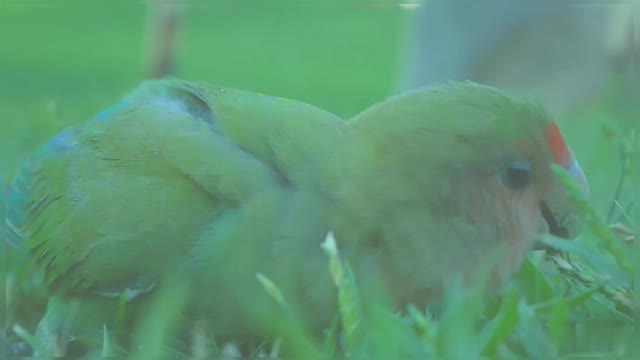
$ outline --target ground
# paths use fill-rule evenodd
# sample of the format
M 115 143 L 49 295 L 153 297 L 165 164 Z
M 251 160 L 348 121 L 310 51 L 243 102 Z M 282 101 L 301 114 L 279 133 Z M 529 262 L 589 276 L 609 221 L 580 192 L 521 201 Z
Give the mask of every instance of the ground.
M 473 314 L 454 316 L 446 312 L 438 326 L 415 314 L 413 324 L 425 323 L 422 335 L 412 340 L 439 354 L 494 354 L 509 350 L 533 357 L 561 353 L 585 353 L 611 354 L 630 350 L 624 347 L 633 321 L 624 306 L 613 300 L 620 289 L 625 289 L 632 274 L 605 254 L 612 248 L 614 253 L 622 247 L 619 243 L 595 250 L 593 244 L 605 241 L 608 235 L 598 231 L 598 224 L 621 222 L 630 227 L 631 212 L 615 210 L 612 219 L 608 215 L 616 197 L 622 207 L 630 206 L 633 196 L 631 183 L 638 174 L 632 172 L 633 161 L 624 172 L 624 148 L 630 153 L 638 149 L 637 113 L 622 106 L 616 79 L 612 79 L 612 89 L 590 106 L 557 119 L 589 179 L 592 192 L 586 212 L 593 211 L 592 221 L 577 242 L 585 246 L 570 251 L 586 251 L 577 265 L 561 259 L 538 261 L 542 254 L 532 257 L 534 266 L 524 268 L 508 295 L 487 311 L 499 316 L 479 333 L 465 326 L 449 328 L 446 324 L 459 325 L 474 318 Z M 397 7 L 367 6 L 362 2 L 331 2 L 324 6 L 262 4 L 250 7 L 235 1 L 214 6 L 195 1 L 183 19 L 174 74 L 180 77 L 302 100 L 347 117 L 396 92 L 402 60 L 407 11 Z M 112 104 L 144 78 L 148 34 L 147 9 L 142 2 L 112 2 L 48 1 L 20 2 L 10 0 L 0 5 L 0 148 L 1 153 L 0 176 L 7 184 L 20 162 L 39 145 L 65 127 L 85 121 Z M 612 268 L 622 272 L 622 278 L 614 276 L 611 289 L 588 292 L 588 288 L 601 286 L 601 278 L 612 275 Z M 459 299 L 453 305 L 461 312 L 472 300 Z M 593 331 L 604 327 L 591 324 L 596 321 L 608 322 L 607 331 Z M 616 191 L 622 175 L 626 178 L 621 192 Z M 18 283 L 24 279 L 12 275 L 10 267 L 9 279 Z M 463 342 L 466 350 L 456 350 Z

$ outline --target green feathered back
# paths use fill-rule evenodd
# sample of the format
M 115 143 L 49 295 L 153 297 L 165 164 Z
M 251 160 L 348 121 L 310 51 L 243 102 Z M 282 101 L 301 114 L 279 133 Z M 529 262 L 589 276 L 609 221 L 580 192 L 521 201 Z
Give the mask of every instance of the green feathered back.
M 225 211 L 230 211 L 265 189 L 293 187 L 300 182 L 317 180 L 317 174 L 310 174 L 305 169 L 312 168 L 317 154 L 332 147 L 326 140 L 315 141 L 314 133 L 338 128 L 341 121 L 329 113 L 303 103 L 208 85 L 169 80 L 147 82 L 130 94 L 117 106 L 101 114 L 81 128 L 65 131 L 41 148 L 18 172 L 7 199 L 9 242 L 19 247 L 23 240 L 46 272 L 47 281 L 55 288 L 79 290 L 91 289 L 100 293 L 118 295 L 125 288 L 148 289 L 169 263 L 179 261 L 205 229 L 211 228 Z M 309 135 L 309 141 L 304 143 L 288 141 L 294 135 Z M 332 176 L 328 171 L 320 177 Z

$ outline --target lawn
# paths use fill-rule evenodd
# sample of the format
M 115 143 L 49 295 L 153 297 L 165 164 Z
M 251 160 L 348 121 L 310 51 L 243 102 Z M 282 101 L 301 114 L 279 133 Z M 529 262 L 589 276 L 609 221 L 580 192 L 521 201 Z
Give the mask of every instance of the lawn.
M 409 346 L 412 356 L 437 356 L 520 355 L 540 359 L 559 354 L 601 354 L 607 358 L 628 353 L 635 323 L 631 282 L 636 274 L 624 265 L 632 264 L 634 246 L 623 245 L 605 226 L 619 222 L 631 228 L 637 225 L 637 205 L 633 208 L 633 197 L 638 195 L 638 163 L 632 156 L 638 153 L 638 109 L 621 108 L 615 78 L 611 90 L 589 107 L 556 119 L 588 176 L 592 193 L 584 208 L 588 218 L 586 229 L 574 245 L 566 246 L 572 257 L 534 254 L 503 297 L 493 302 L 482 312 L 468 310 L 480 307 L 478 297 L 452 294 L 449 308 L 436 320 L 414 311 L 406 326 L 387 320 L 383 328 L 357 329 L 366 337 L 373 333 L 383 339 L 375 354 L 380 358 L 395 345 Z M 195 1 L 186 13 L 180 31 L 174 76 L 295 99 L 314 104 L 346 118 L 394 93 L 399 79 L 408 11 L 397 7 L 371 6 L 361 1 L 329 2 L 319 5 L 245 1 L 209 3 Z M 18 165 L 43 142 L 67 126 L 82 123 L 113 103 L 144 79 L 148 41 L 147 9 L 143 2 L 29 1 L 8 0 L 0 4 L 0 176 L 8 183 Z M 18 267 L 12 259 L 8 276 L 19 283 L 25 279 L 12 273 Z M 38 302 L 28 309 L 32 318 L 38 317 Z M 20 341 L 12 333 L 9 342 Z M 4 261 L 13 255 L 4 251 Z M 621 259 L 609 256 L 620 253 Z

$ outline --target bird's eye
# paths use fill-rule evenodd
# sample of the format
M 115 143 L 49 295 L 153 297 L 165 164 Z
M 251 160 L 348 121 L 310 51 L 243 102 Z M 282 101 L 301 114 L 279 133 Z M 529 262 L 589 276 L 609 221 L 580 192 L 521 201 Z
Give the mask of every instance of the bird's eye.
M 528 162 L 524 161 L 517 161 L 508 163 L 501 176 L 502 182 L 507 186 L 513 189 L 521 189 L 525 187 L 530 183 L 532 175 L 532 170 L 531 166 Z

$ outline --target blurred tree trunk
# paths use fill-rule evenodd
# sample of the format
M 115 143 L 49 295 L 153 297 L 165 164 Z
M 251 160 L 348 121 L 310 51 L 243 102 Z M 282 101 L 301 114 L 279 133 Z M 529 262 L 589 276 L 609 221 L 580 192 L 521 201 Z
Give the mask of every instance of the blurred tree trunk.
M 615 76 L 629 72 L 634 65 L 631 55 L 639 39 L 633 32 L 633 13 L 631 4 L 611 2 L 604 4 L 551 0 L 433 0 L 424 2 L 414 14 L 408 42 L 408 52 L 400 87 L 405 89 L 452 80 L 469 80 L 534 94 L 556 113 L 563 113 L 586 104 L 603 91 Z
M 178 41 L 178 35 L 181 23 L 184 7 L 184 5 L 177 3 L 171 3 L 160 0 L 149 1 L 148 30 L 147 36 L 148 52 L 146 78 L 161 78 L 172 74 L 175 70 L 175 64 Z

